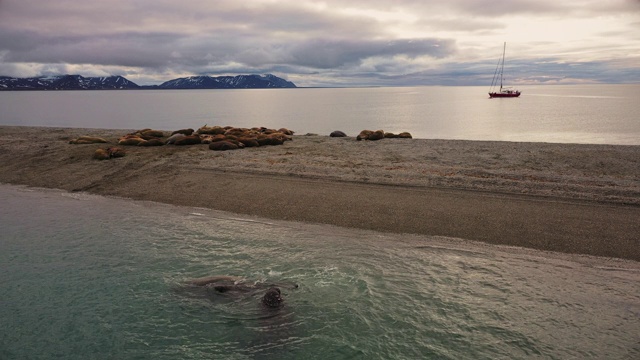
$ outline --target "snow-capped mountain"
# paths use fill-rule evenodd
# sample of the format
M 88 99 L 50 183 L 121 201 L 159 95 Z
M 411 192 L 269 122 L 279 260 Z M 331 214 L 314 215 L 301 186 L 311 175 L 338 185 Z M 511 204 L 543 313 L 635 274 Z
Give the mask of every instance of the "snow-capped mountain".
M 140 86 L 121 76 L 97 77 L 85 77 L 78 75 L 66 75 L 26 78 L 16 78 L 0 76 L 0 90 L 89 90 L 134 89 L 238 89 L 261 88 L 296 88 L 295 84 L 271 74 L 265 75 L 246 75 L 213 77 L 207 76 L 195 76 L 170 80 L 159 85 L 147 86 Z
M 22 78 L 0 77 L 0 90 L 96 90 L 119 89 L 139 89 L 138 85 L 121 76 L 97 77 L 85 77 L 78 75 L 61 75 L 57 76 L 52 76 L 28 78 Z
M 195 76 L 175 79 L 163 83 L 157 88 L 166 89 L 236 89 L 259 88 L 296 88 L 295 84 L 271 74 L 265 75 L 246 75 L 213 77 L 209 76 Z

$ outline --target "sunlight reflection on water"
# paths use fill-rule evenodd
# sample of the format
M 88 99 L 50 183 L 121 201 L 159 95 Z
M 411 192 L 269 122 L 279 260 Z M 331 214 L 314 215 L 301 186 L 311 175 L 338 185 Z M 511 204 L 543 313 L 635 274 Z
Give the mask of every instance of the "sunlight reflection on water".
M 188 127 L 197 128 L 206 124 L 245 127 L 261 126 L 293 129 L 297 134 L 314 133 L 326 135 L 335 130 L 341 130 L 354 137 L 363 129 L 381 129 L 395 133 L 409 131 L 414 138 L 577 143 L 640 145 L 640 124 L 637 120 L 640 115 L 640 85 L 542 85 L 522 87 L 523 96 L 513 99 L 489 99 L 485 87 L 452 87 L 440 86 L 401 88 L 347 88 L 211 90 L 174 90 L 19 92 L 0 92 L 0 125 L 10 125 L 129 129 L 151 128 L 173 130 Z

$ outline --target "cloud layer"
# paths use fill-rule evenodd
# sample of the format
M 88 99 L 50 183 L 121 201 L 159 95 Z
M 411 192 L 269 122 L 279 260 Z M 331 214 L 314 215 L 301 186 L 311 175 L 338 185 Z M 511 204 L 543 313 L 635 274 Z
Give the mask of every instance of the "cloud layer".
M 476 0 L 429 1 L 425 0 L 387 1 L 315 1 L 281 1 L 269 0 L 242 2 L 234 0 L 205 1 L 133 0 L 67 0 L 47 1 L 25 0 L 0 0 L 0 75 L 33 76 L 63 73 L 75 73 L 87 76 L 122 75 L 139 84 L 156 84 L 175 77 L 204 74 L 213 75 L 260 73 L 273 73 L 305 86 L 429 85 L 485 85 L 490 80 L 504 40 L 509 42 L 508 61 L 512 83 L 640 82 L 640 0 L 618 0 L 606 2 L 585 0 L 561 1 L 551 0 L 495 2 Z

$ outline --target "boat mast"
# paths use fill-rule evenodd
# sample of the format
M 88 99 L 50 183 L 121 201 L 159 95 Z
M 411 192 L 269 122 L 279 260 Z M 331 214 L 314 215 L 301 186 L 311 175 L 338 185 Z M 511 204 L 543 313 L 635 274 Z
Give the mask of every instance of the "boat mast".
M 503 49 L 503 54 L 501 58 L 499 58 L 489 92 L 490 98 L 499 97 L 520 97 L 521 92 L 510 87 L 508 87 L 503 91 L 504 69 L 506 50 L 506 42 L 504 42 Z M 497 86 L 498 71 L 499 71 L 500 81 L 500 87 L 499 92 L 495 92 L 495 86 Z
M 502 91 L 503 83 L 503 73 L 505 57 L 506 47 L 506 42 L 504 42 L 503 51 L 502 61 L 500 73 L 500 91 Z

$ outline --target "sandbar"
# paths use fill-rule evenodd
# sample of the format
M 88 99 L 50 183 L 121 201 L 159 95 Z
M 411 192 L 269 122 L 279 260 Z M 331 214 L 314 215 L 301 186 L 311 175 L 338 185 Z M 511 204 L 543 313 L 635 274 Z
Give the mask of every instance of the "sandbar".
M 117 146 L 117 138 L 133 130 L 0 126 L 0 183 L 50 188 L 213 209 L 273 219 L 317 223 L 387 232 L 442 236 L 549 251 L 625 259 L 640 261 L 640 146 L 569 144 L 425 139 L 384 139 L 377 141 L 356 141 L 355 137 L 333 138 L 323 135 L 295 135 L 283 145 L 258 147 L 224 152 L 210 151 L 207 145 L 145 147 L 125 146 L 126 157 L 101 161 L 91 158 L 96 149 Z M 108 140 L 107 144 L 70 145 L 68 141 L 84 135 L 102 137 Z

